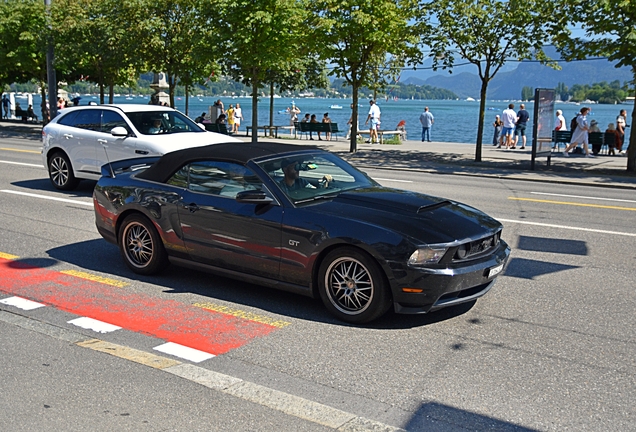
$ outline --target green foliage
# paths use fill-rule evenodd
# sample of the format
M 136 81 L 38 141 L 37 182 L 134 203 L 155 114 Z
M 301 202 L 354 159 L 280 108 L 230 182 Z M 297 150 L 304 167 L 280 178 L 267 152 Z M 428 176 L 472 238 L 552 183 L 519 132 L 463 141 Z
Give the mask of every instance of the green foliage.
M 422 37 L 425 43 L 430 46 L 434 68 L 453 68 L 457 57 L 476 65 L 481 82 L 480 103 L 476 149 L 476 161 L 481 161 L 481 151 L 488 84 L 499 71 L 506 61 L 512 58 L 519 60 L 535 58 L 549 65 L 554 66 L 543 50 L 543 46 L 550 41 L 553 35 L 561 31 L 563 24 L 566 20 L 561 13 L 554 13 L 554 2 L 547 0 L 526 0 L 522 6 L 518 3 L 505 0 L 433 0 L 423 9 L 420 20 Z
M 619 81 L 614 81 L 611 83 L 603 82 L 590 85 L 583 85 L 577 84 L 573 85 L 570 91 L 572 95 L 571 101 L 580 102 L 587 100 L 591 100 L 598 103 L 602 103 L 611 104 L 624 102 L 628 93 L 626 89 L 622 88 Z
M 528 86 L 524 86 L 523 88 L 522 86 L 521 96 L 521 100 L 526 101 L 532 100 L 534 97 L 534 90 L 533 88 Z
M 564 15 L 571 17 L 573 23 L 580 25 L 585 33 L 584 37 L 572 37 L 568 34 L 561 35 L 557 40 L 559 49 L 567 59 L 581 59 L 594 56 L 605 56 L 611 61 L 617 61 L 617 67 L 627 66 L 631 68 L 636 83 L 636 2 L 628 0 L 596 0 L 592 2 L 579 0 L 569 0 L 562 11 Z M 630 134 L 627 162 L 627 171 L 636 172 L 636 128 L 632 126 Z M 636 109 L 632 113 L 632 124 L 636 124 Z M 610 95 L 609 99 L 620 96 L 618 94 Z
M 352 87 L 353 117 L 358 118 L 358 91 L 363 86 L 371 87 L 375 92 L 396 79 L 400 68 L 406 64 L 415 64 L 422 58 L 414 26 L 409 23 L 418 9 L 416 0 L 375 0 L 371 1 L 349 0 L 318 0 L 310 3 L 314 15 L 307 25 L 313 29 L 313 42 L 318 45 L 322 59 L 329 59 L 333 68 L 329 74 L 343 79 Z M 357 150 L 355 137 L 357 124 L 354 120 L 351 143 L 351 152 Z
M 49 33 L 47 23 L 44 2 L 39 0 L 7 0 L 0 3 L 0 84 L 10 84 L 14 82 L 26 82 L 34 79 L 42 83 L 46 82 L 46 52 Z

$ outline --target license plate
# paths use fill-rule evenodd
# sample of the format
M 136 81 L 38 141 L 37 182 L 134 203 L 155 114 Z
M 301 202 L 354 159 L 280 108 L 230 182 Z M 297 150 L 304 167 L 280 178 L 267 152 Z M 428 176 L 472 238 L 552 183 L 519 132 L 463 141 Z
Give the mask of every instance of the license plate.
M 491 278 L 495 276 L 500 273 L 503 269 L 504 265 L 502 264 L 498 266 L 490 269 L 488 273 L 488 278 Z

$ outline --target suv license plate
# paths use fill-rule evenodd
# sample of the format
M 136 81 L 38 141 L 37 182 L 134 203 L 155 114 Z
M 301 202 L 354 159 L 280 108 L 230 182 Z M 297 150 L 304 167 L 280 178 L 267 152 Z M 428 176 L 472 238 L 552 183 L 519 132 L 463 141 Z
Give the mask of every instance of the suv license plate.
M 491 278 L 495 276 L 500 273 L 503 269 L 504 265 L 502 264 L 498 266 L 490 269 L 488 273 L 488 278 Z

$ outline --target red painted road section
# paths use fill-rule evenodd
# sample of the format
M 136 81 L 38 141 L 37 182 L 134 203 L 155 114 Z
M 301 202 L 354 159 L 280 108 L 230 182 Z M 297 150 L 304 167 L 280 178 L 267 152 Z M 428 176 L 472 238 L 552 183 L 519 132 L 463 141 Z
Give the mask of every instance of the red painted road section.
M 275 327 L 191 306 L 175 301 L 154 298 L 148 295 L 127 293 L 120 288 L 116 288 L 53 271 L 27 265 L 20 262 L 0 258 L 0 291 L 48 305 L 78 315 L 88 317 L 134 331 L 216 355 L 222 354 L 245 344 L 254 338 L 264 336 L 275 330 Z

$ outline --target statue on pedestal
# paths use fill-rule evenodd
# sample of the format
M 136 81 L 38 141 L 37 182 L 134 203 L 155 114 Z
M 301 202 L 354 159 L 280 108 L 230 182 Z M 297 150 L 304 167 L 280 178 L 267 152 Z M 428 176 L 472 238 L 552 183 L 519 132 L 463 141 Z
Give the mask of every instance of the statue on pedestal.
M 168 104 L 168 106 L 170 102 L 169 95 L 163 91 L 170 88 L 167 82 L 165 73 L 159 72 L 161 73 L 154 73 L 153 82 L 149 85 L 155 92 L 151 97 L 149 104 L 156 105 L 161 105 Z

